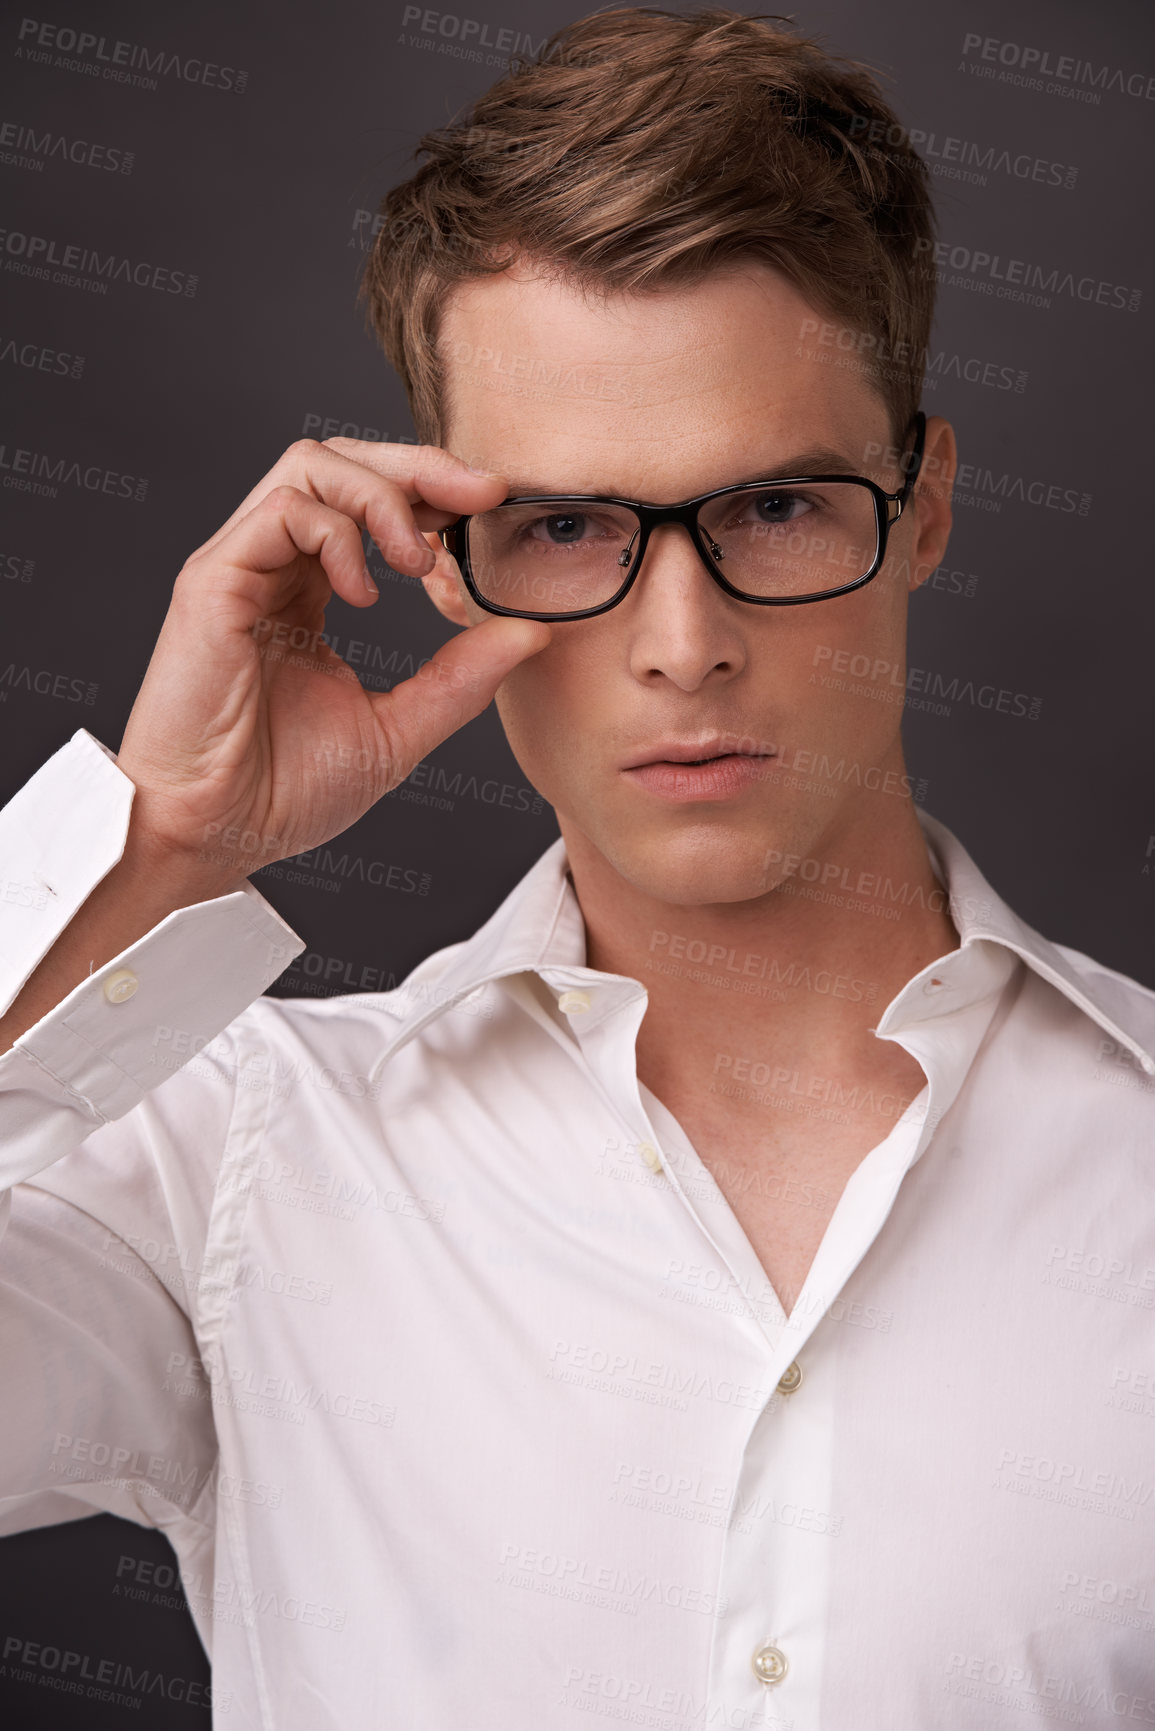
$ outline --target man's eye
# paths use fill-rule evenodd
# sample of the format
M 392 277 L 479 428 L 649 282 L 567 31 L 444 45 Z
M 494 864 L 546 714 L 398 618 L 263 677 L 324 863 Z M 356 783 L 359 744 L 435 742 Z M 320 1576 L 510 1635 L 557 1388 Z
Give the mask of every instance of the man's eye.
M 548 541 L 556 545 L 571 545 L 581 541 L 589 526 L 589 518 L 583 514 L 567 512 L 539 518 L 527 527 L 532 538 Z
M 775 525 L 789 523 L 813 510 L 812 502 L 799 493 L 779 490 L 757 493 L 747 499 L 740 514 L 740 521 Z

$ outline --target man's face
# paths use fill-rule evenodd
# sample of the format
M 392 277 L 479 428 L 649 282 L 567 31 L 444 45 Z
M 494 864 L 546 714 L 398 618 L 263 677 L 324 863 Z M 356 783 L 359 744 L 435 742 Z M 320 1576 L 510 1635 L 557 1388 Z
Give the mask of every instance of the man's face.
M 693 904 L 747 900 L 768 893 L 784 874 L 767 856 L 852 860 L 867 836 L 898 816 L 903 765 L 900 746 L 907 596 L 942 559 L 950 520 L 946 501 L 925 498 L 895 526 L 882 572 L 857 592 L 800 606 L 760 607 L 732 598 L 713 582 L 681 525 L 662 525 L 652 535 L 642 568 L 624 601 L 600 617 L 553 624 L 550 644 L 509 673 L 495 699 L 510 745 L 528 781 L 554 805 L 571 856 L 592 846 L 622 878 L 664 903 Z M 440 344 L 447 379 L 444 445 L 465 460 L 511 478 L 510 492 L 594 493 L 668 504 L 746 480 L 815 471 L 797 459 L 820 448 L 841 456 L 822 467 L 873 478 L 891 492 L 901 487 L 886 404 L 863 372 L 832 364 L 842 351 L 813 346 L 818 314 L 777 271 L 756 265 L 713 275 L 695 288 L 603 301 L 519 268 L 456 289 L 444 316 Z M 684 775 L 666 792 L 636 766 L 669 742 L 707 746 L 759 756 L 736 790 L 687 789 Z M 488 617 L 473 603 L 443 550 L 429 588 L 441 610 L 461 624 Z M 937 480 L 949 471 L 954 446 L 944 422 L 930 422 L 927 447 Z

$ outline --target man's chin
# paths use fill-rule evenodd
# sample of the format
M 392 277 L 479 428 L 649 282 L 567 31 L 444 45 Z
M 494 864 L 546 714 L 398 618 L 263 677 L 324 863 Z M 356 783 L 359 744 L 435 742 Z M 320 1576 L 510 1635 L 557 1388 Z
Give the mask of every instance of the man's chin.
M 782 857 L 772 834 L 751 835 L 748 831 L 713 825 L 670 833 L 634 832 L 623 826 L 606 835 L 593 837 L 593 845 L 612 869 L 642 895 L 670 905 L 688 906 L 751 901 L 775 888 L 780 873 L 771 862 Z

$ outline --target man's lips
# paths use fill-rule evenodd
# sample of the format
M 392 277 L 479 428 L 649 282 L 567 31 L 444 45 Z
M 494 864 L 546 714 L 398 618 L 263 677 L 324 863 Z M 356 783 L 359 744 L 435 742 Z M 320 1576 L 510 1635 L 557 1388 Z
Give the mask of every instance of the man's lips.
M 776 755 L 775 748 L 756 745 L 749 738 L 715 737 L 707 740 L 691 741 L 663 741 L 648 749 L 622 767 L 626 769 L 634 769 L 657 763 L 693 765 L 734 756 L 768 758 Z
M 671 740 L 661 741 L 622 770 L 634 786 L 645 790 L 651 795 L 677 803 L 730 800 L 773 773 L 777 750 L 772 746 L 759 750 L 749 736 L 744 738 L 730 737 L 695 741 Z

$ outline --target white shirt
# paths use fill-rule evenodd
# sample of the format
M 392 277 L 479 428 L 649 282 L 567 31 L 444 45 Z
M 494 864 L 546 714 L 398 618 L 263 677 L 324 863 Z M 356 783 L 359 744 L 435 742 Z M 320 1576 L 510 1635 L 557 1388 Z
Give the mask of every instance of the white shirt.
M 78 988 L 0 1060 L 2 1180 L 17 1187 L 1 1258 L 4 1532 L 106 1509 L 167 1532 L 212 1666 L 219 1724 L 282 1731 L 577 1731 L 601 1719 L 669 1731 L 765 1726 L 787 1731 L 1010 1731 L 1034 1715 L 1091 1727 L 1155 1723 L 1155 998 L 1133 982 L 1033 933 L 998 898 L 949 832 L 922 818 L 933 865 L 948 889 L 962 943 L 882 1006 L 876 1031 L 917 1058 L 929 1085 L 849 1179 L 793 1311 L 786 1318 L 736 1218 L 671 1114 L 637 1081 L 634 1040 L 647 1003 L 645 982 L 592 970 L 561 840 L 552 845 L 473 938 L 435 953 L 396 991 L 308 1002 L 257 997 L 304 946 L 252 887 L 175 913 Z M 109 753 L 82 730 L 19 793 L 0 818 L 7 1001 L 122 847 L 133 789 Z

